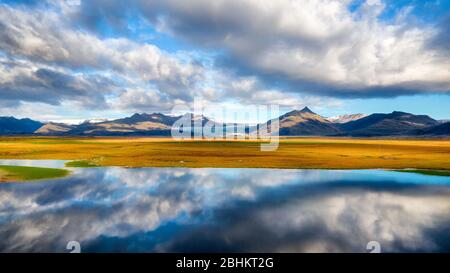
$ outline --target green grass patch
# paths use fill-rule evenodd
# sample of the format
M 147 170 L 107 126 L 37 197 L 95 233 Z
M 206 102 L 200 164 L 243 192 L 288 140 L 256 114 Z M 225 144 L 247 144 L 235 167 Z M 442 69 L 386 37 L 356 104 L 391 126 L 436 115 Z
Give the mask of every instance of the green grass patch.
M 9 181 L 16 180 L 24 181 L 44 179 L 58 178 L 66 176 L 70 173 L 69 171 L 64 169 L 48 168 L 34 167 L 18 166 L 0 165 L 0 170 L 4 174 L 5 180 Z
M 398 172 L 402 172 L 413 173 L 426 175 L 441 176 L 450 176 L 450 171 L 432 170 L 398 170 Z
M 75 161 L 72 161 L 65 163 L 65 166 L 68 167 L 85 168 L 97 167 L 99 166 L 90 161 L 86 160 L 79 160 Z

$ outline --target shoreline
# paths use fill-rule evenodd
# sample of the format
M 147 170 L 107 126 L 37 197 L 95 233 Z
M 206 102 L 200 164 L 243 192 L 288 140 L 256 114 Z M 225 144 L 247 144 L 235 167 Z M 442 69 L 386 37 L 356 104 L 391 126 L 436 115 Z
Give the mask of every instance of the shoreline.
M 66 167 L 106 167 L 113 166 L 129 168 L 150 167 L 211 168 L 250 168 L 295 169 L 375 169 L 398 170 L 414 169 L 428 171 L 450 171 L 450 140 L 400 140 L 321 138 L 293 138 L 281 139 L 277 150 L 268 152 L 260 152 L 260 143 L 251 140 L 219 141 L 200 140 L 194 141 L 176 141 L 166 138 L 58 138 L 54 137 L 48 138 L 4 138 L 0 137 L 0 158 L 5 160 L 12 159 L 35 160 L 66 160 Z

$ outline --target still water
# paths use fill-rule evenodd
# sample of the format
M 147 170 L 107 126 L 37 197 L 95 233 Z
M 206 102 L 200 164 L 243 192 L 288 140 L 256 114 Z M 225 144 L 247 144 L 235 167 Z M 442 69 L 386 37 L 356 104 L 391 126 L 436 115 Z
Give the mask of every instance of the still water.
M 314 170 L 231 169 L 145 168 L 134 169 L 116 168 L 95 168 L 81 169 L 75 168 L 72 175 L 62 179 L 25 183 L 0 183 L 0 252 L 68 252 L 65 247 L 70 240 L 80 242 L 82 252 L 367 252 L 366 247 L 369 241 L 379 241 L 382 252 L 450 252 L 450 178 L 376 170 L 353 170 L 346 171 Z M 0 160 L 0 164 L 59 167 L 65 164 L 61 161 L 20 161 Z

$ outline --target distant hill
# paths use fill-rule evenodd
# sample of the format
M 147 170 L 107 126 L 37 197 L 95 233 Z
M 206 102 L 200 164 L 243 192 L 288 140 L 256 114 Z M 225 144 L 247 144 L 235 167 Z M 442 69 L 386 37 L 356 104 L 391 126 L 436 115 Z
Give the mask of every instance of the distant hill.
M 450 136 L 450 122 L 445 122 L 447 123 L 441 123 L 435 126 L 425 128 L 421 129 L 417 129 L 409 133 L 413 135 L 426 136 Z
M 38 129 L 34 132 L 35 134 L 50 135 L 60 135 L 68 132 L 74 128 L 74 126 L 61 123 L 55 123 L 52 122 L 45 124 Z
M 137 114 L 137 113 L 129 117 L 109 121 L 95 122 L 95 123 L 87 121 L 73 127 L 69 130 L 61 134 L 66 135 L 103 135 L 107 136 L 122 135 L 169 135 L 171 126 L 177 118 L 163 115 L 158 113 L 152 114 Z
M 27 134 L 31 134 L 44 125 L 43 123 L 26 118 L 22 119 L 17 119 L 13 117 L 0 117 L 0 134 L 3 135 Z
M 317 136 L 322 135 L 332 135 L 337 134 L 341 132 L 339 128 L 331 122 L 327 120 L 323 117 L 313 112 L 307 107 L 306 107 L 299 111 L 295 110 L 287 113 L 279 117 L 279 121 L 280 135 L 284 136 L 295 135 Z
M 401 135 L 405 135 L 414 130 L 434 126 L 440 123 L 426 115 L 418 115 L 402 112 L 395 111 L 389 114 L 373 114 L 363 118 L 339 125 L 344 135 L 355 136 L 382 136 Z

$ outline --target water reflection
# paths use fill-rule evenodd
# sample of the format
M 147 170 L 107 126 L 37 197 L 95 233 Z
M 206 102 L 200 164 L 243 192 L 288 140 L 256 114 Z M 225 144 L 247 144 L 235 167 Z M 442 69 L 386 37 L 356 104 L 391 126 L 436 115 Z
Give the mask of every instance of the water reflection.
M 0 252 L 64 252 L 66 243 L 74 239 L 82 244 L 82 251 L 133 252 L 207 252 L 212 251 L 251 252 L 364 252 L 368 241 L 375 240 L 380 242 L 383 251 L 413 252 L 418 251 L 450 252 L 450 179 L 446 177 L 437 177 L 381 171 L 330 171 L 308 170 L 228 169 L 194 169 L 148 168 L 142 169 L 97 168 L 93 169 L 74 169 L 74 175 L 66 178 L 36 183 L 0 183 Z
M 68 161 L 60 160 L 24 160 L 4 159 L 0 159 L 0 165 L 4 165 L 25 166 L 43 167 L 52 168 L 64 168 L 65 164 Z

